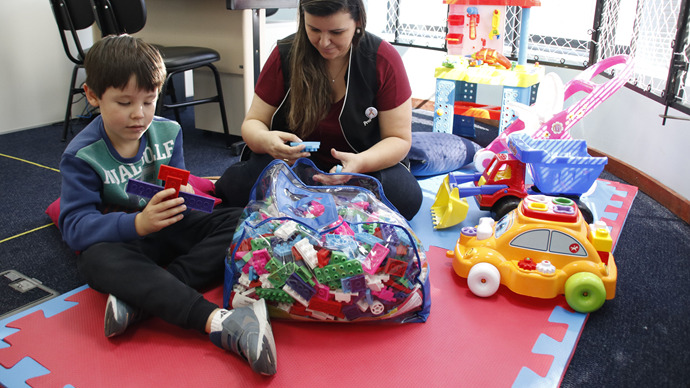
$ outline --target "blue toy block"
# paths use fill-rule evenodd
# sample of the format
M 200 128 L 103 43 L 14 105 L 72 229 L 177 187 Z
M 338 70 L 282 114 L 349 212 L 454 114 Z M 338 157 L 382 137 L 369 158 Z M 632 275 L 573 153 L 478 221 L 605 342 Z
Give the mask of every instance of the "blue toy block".
M 150 198 L 160 191 L 164 190 L 164 187 L 130 178 L 126 187 L 126 192 L 132 194 L 148 198 Z M 215 201 L 214 199 L 198 195 L 180 191 L 179 196 L 185 199 L 185 204 L 188 208 L 211 213 L 214 207 Z
M 306 282 L 296 273 L 292 273 L 286 281 L 286 285 L 290 287 L 295 292 L 306 301 L 309 301 L 316 292 L 317 291 Z
M 437 79 L 436 84 L 436 93 L 434 113 L 433 132 L 439 132 L 452 133 L 453 119 L 454 112 L 455 90 L 456 86 L 455 81 L 441 79 Z
M 501 118 L 499 124 L 499 133 L 503 132 L 517 117 L 517 115 L 512 109 L 507 106 L 507 103 L 512 102 L 518 102 L 529 106 L 533 96 L 532 87 L 504 86 L 503 91 L 501 107 Z
M 384 241 L 375 236 L 371 234 L 367 233 L 355 233 L 355 239 L 358 241 L 368 245 L 373 246 L 377 243 L 382 244 L 383 242 Z
M 314 141 L 309 141 L 307 142 L 290 142 L 290 146 L 294 147 L 296 146 L 305 145 L 305 148 L 302 150 L 305 152 L 313 152 L 318 151 L 318 150 L 320 146 L 320 142 Z

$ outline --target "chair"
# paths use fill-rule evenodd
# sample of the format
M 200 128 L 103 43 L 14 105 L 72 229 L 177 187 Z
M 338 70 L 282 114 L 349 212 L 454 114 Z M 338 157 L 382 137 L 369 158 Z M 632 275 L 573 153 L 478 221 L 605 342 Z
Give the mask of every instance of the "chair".
M 50 2 L 58 27 L 65 52 L 70 61 L 74 63 L 70 84 L 67 104 L 63 126 L 62 141 L 66 141 L 67 136 L 71 120 L 71 113 L 74 95 L 84 93 L 84 91 L 81 85 L 76 85 L 78 71 L 82 68 L 86 50 L 82 46 L 77 31 L 85 29 L 94 24 L 95 20 L 90 0 L 50 0 Z
M 174 110 L 176 120 L 181 122 L 178 108 L 209 103 L 219 103 L 222 123 L 226 141 L 226 146 L 230 147 L 232 140 L 229 131 L 219 72 L 213 63 L 220 60 L 220 54 L 216 51 L 207 47 L 184 46 L 166 46 L 156 45 L 162 55 L 167 71 L 167 77 L 161 90 L 156 111 L 159 116 L 164 108 L 170 108 Z M 103 36 L 114 34 L 133 34 L 143 29 L 146 23 L 146 6 L 144 0 L 91 0 L 96 20 Z M 178 102 L 174 90 L 174 86 L 171 80 L 174 75 L 203 67 L 208 67 L 214 75 L 216 88 L 216 96 L 205 98 L 194 99 L 190 101 Z M 166 103 L 164 97 L 167 92 L 171 98 L 171 103 Z

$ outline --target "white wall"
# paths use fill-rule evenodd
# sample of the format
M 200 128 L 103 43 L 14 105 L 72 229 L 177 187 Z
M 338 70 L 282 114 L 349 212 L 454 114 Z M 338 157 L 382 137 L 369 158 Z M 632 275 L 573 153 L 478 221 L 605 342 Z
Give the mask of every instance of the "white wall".
M 67 98 L 69 80 L 73 66 L 64 53 L 50 5 L 47 0 L 0 1 L 0 35 L 2 51 L 0 49 L 0 134 L 61 121 L 63 121 Z M 56 133 L 55 140 L 59 141 L 61 128 Z M 73 107 L 75 111 L 81 111 L 82 105 Z

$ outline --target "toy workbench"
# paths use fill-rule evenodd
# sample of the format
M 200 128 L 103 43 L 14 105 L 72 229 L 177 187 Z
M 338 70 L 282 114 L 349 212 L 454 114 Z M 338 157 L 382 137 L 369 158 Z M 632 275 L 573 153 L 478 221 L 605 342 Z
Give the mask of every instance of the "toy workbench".
M 531 7 L 540 6 L 541 2 L 537 0 L 443 0 L 449 6 L 447 43 L 448 55 L 442 66 L 435 69 L 436 86 L 435 99 L 434 132 L 444 132 L 469 137 L 475 137 L 474 128 L 475 117 L 499 122 L 499 132 L 503 131 L 516 117 L 512 110 L 505 104 L 509 102 L 517 102 L 527 105 L 534 103 L 539 83 L 544 74 L 544 68 L 538 65 L 528 65 L 526 59 L 530 13 Z M 516 6 L 521 8 L 520 17 L 520 28 L 517 64 L 512 64 L 503 56 L 507 6 Z M 477 84 L 503 86 L 503 91 L 500 106 L 477 104 Z

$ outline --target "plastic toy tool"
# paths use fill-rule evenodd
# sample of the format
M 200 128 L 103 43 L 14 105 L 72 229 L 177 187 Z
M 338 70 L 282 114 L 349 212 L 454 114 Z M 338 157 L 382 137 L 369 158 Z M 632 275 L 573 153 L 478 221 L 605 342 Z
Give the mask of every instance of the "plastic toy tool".
M 500 24 L 500 12 L 497 8 L 493 11 L 492 20 L 491 31 L 489 35 L 489 37 L 491 40 L 500 38 L 500 30 L 499 32 Z
M 460 187 L 460 184 L 477 180 L 481 178 L 481 174 L 473 174 L 467 175 L 450 173 L 444 179 L 430 210 L 434 229 L 440 229 L 449 227 L 457 224 L 463 221 L 467 216 L 469 205 L 466 199 L 460 196 L 460 189 L 465 196 L 488 194 L 507 187 L 506 185 L 486 185 L 475 187 Z
M 165 181 L 165 187 L 133 179 L 129 179 L 125 192 L 147 198 L 151 198 L 157 193 L 168 188 L 174 188 L 177 194 L 172 197 L 179 196 L 185 198 L 185 204 L 188 208 L 209 213 L 213 211 L 215 200 L 211 198 L 184 192 L 180 192 L 180 187 L 187 184 L 190 172 L 188 171 L 164 165 L 160 166 L 158 178 Z
M 478 10 L 476 7 L 469 7 L 467 10 L 467 15 L 470 21 L 469 24 L 469 38 L 474 41 L 477 37 L 477 26 L 479 23 L 479 18 L 480 18 Z

